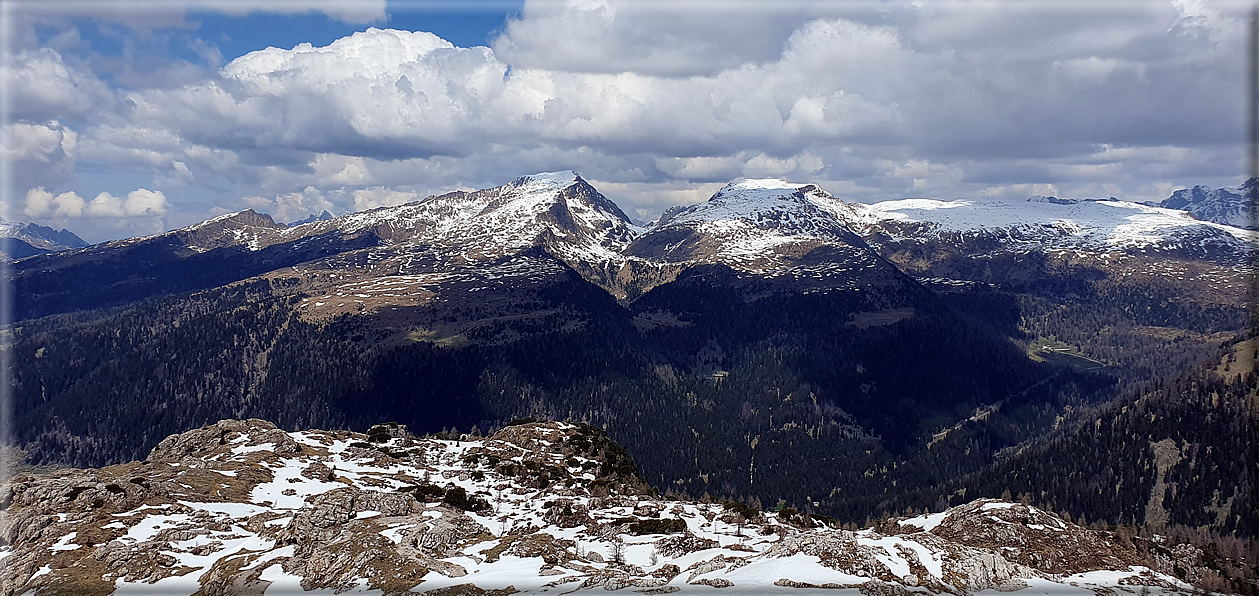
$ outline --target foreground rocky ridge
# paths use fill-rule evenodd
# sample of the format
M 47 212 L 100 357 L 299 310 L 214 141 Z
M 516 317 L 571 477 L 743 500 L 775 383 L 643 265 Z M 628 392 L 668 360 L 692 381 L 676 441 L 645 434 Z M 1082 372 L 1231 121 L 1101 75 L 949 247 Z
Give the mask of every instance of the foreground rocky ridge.
M 658 594 L 675 592 L 808 593 L 825 588 L 872 594 L 919 592 L 963 594 L 990 590 L 1035 593 L 1145 592 L 1188 593 L 1192 588 L 1170 576 L 1141 566 L 1138 554 L 1108 533 L 1084 529 L 1030 506 L 985 499 L 919 518 L 891 521 L 860 531 L 837 530 L 794 510 L 762 512 L 741 505 L 692 502 L 662 498 L 648 489 L 625 451 L 592 426 L 535 421 L 509 426 L 486 438 L 417 438 L 398 425 L 378 425 L 365 434 L 342 431 L 284 432 L 267 421 L 229 420 L 164 439 L 145 460 L 98 469 L 18 475 L 1 488 L 0 594 L 208 594 L 338 592 L 467 594 L 564 592 L 596 588 Z

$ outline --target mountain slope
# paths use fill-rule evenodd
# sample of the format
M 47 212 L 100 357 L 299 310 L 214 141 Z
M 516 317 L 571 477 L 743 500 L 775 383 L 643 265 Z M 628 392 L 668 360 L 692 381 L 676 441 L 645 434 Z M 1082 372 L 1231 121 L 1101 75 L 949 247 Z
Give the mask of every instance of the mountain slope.
M 1256 234 L 1220 224 L 1197 221 L 1184 212 L 1121 201 L 1093 200 L 1068 203 L 1044 201 L 1011 202 L 996 200 L 956 200 L 906 199 L 866 205 L 851 204 L 854 225 L 866 235 L 877 234 L 886 243 L 910 240 L 989 238 L 1006 251 L 1052 251 L 1071 250 L 1127 253 L 1149 251 L 1205 259 L 1233 259 L 1243 257 L 1250 243 L 1256 242 Z
M 328 318 L 347 313 L 380 313 L 392 333 L 436 333 L 440 336 L 464 335 L 463 328 L 479 319 L 489 322 L 515 317 L 530 317 L 528 310 L 545 311 L 555 307 L 527 298 L 531 287 L 551 287 L 571 283 L 593 283 L 608 290 L 607 279 L 625 259 L 619 253 L 638 230 L 620 209 L 575 173 L 570 171 L 525 176 L 503 186 L 472 192 L 447 193 L 402 206 L 379 209 L 290 228 L 281 237 L 337 232 L 370 233 L 383 239 L 380 246 L 314 261 L 290 270 L 277 270 L 270 277 L 290 283 L 313 298 L 303 303 L 303 312 L 311 318 Z M 452 310 L 471 304 L 486 316 L 451 315 Z M 440 313 L 414 317 L 415 309 Z M 433 331 L 432 317 L 444 331 Z M 582 281 L 574 282 L 569 275 L 575 272 Z M 573 290 L 574 297 L 584 295 L 584 290 Z
M 573 267 L 586 271 L 605 271 L 622 259 L 619 252 L 637 230 L 617 207 L 572 171 L 523 177 L 507 185 L 475 192 L 455 192 L 396 207 L 389 207 L 286 227 L 250 210 L 220 216 L 192 226 L 157 235 L 105 243 L 63 255 L 41 257 L 14 265 L 14 281 L 19 297 L 17 319 L 70 310 L 108 306 L 158 295 L 209 288 L 292 267 L 305 291 L 332 296 L 350 285 L 386 278 L 390 288 L 418 287 L 457 270 L 493 264 L 538 247 Z
M 35 256 L 15 262 L 10 271 L 15 294 L 14 317 L 18 320 L 57 313 L 100 308 L 135 302 L 158 296 L 218 287 L 279 269 L 341 253 L 377 245 L 381 241 L 371 234 L 343 234 L 336 231 L 283 242 L 271 242 L 280 228 L 269 216 L 244 211 L 223 216 L 185 228 L 157 235 L 109 242 L 72 250 Z
M 1008 202 L 995 200 L 942 201 L 926 199 L 910 199 L 865 205 L 845 202 L 839 211 L 873 248 L 906 272 L 919 277 L 997 284 L 1010 289 L 1060 297 L 1093 295 L 1100 291 L 1132 292 L 1132 288 L 1179 295 L 1178 300 L 1202 304 L 1239 306 L 1244 304 L 1249 272 L 1248 260 L 1259 244 L 1259 233 L 1215 223 L 1196 221 L 1184 212 L 1113 200 Z
M 755 593 L 796 593 L 802 588 L 858 588 L 863 593 L 900 593 L 925 587 L 934 593 L 967 594 L 978 591 L 1032 589 L 1035 593 L 1143 588 L 1150 593 L 1188 594 L 1193 588 L 1172 576 L 1143 567 L 1144 558 L 1114 535 L 1081 528 L 1029 506 L 983 500 L 942 512 L 856 532 L 825 526 L 807 514 L 662 498 L 648 493 L 624 451 L 593 427 L 551 422 L 509 426 L 489 437 L 417 438 L 396 424 L 377 425 L 364 434 L 336 431 L 285 432 L 262 420 L 227 420 L 163 440 L 145 460 L 94 470 L 64 470 L 44 475 L 20 474 L 0 490 L 8 510 L 0 522 L 6 542 L 0 549 L 0 590 L 9 593 L 56 591 L 184 594 L 221 593 L 294 593 L 310 590 L 398 593 L 414 590 L 446 594 L 519 593 L 627 588 L 658 593 L 726 588 Z
M 963 495 L 1024 494 L 1056 511 L 1095 520 L 1164 530 L 1171 526 L 1214 529 L 1226 535 L 1253 535 L 1258 518 L 1252 503 L 1255 431 L 1259 429 L 1259 419 L 1251 405 L 1258 394 L 1253 362 L 1257 344 L 1254 338 L 1217 352 L 1220 360 L 1197 365 L 1166 379 L 1138 384 L 1118 399 L 1095 408 L 1083 408 L 1073 416 L 1064 416 L 1052 433 L 1002 451 L 988 470 L 943 480 L 942 484 L 920 491 L 913 506 L 929 505 L 942 494 Z M 969 432 L 960 426 L 951 432 Z

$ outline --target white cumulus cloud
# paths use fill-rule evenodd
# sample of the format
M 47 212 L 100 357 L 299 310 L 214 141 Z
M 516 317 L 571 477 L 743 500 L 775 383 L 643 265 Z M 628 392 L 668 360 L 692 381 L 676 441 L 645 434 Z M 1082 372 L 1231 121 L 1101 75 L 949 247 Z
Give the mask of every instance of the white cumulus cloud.
M 26 193 L 24 201 L 24 212 L 26 216 L 36 219 L 56 219 L 90 217 L 149 217 L 166 215 L 167 209 L 167 201 L 165 195 L 161 192 L 141 188 L 130 192 L 124 197 L 117 197 L 103 191 L 88 203 L 73 190 L 54 195 L 43 187 L 35 187 Z
M 82 214 L 85 201 L 73 191 L 61 193 L 56 195 L 40 187 L 29 190 L 25 198 L 25 215 L 34 218 L 57 217 L 78 217 Z
M 352 194 L 354 199 L 354 208 L 358 211 L 380 207 L 400 205 L 423 198 L 415 192 L 404 191 L 380 187 L 371 188 L 355 190 Z
M 0 150 L 0 155 L 11 161 L 31 161 L 48 163 L 64 159 L 72 159 L 76 153 L 78 134 L 74 131 L 54 120 L 43 123 L 15 122 L 6 125 L 5 138 L 7 142 Z
M 129 192 L 123 204 L 124 214 L 128 216 L 159 216 L 166 214 L 167 204 L 165 195 L 160 191 L 153 191 L 142 188 Z
M 23 49 L 14 55 L 7 55 L 0 65 L 0 77 L 5 80 L 10 103 L 10 117 L 16 120 L 38 121 L 59 120 L 91 116 L 111 109 L 115 93 L 93 74 L 83 72 L 67 64 L 59 53 L 50 48 Z

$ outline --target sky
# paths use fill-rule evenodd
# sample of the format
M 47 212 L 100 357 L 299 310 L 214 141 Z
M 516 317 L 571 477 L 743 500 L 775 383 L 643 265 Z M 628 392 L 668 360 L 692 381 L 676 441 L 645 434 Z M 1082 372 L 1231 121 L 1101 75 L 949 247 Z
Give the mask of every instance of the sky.
M 1180 187 L 1239 185 L 1245 176 L 1246 35 L 1250 4 L 1210 0 L 1152 0 L 1092 2 L 1017 0 L 737 0 L 341 1 L 319 0 L 7 0 L 0 4 L 3 218 L 67 228 L 92 242 L 160 232 L 247 207 L 290 222 L 324 210 L 339 214 L 411 201 L 450 190 L 494 187 L 534 172 L 574 169 L 632 216 L 649 221 L 669 206 L 702 201 L 732 179 L 772 177 L 817 184 L 844 200 L 867 202 L 913 197 L 1022 200 L 1035 194 L 1159 201 Z

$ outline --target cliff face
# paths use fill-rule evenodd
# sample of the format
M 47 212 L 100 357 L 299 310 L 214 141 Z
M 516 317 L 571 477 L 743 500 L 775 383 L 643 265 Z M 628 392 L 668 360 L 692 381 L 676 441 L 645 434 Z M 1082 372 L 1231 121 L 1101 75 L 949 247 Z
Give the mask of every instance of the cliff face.
M 1030 506 L 982 500 L 942 512 L 854 532 L 831 528 L 795 511 L 759 512 L 739 505 L 674 501 L 651 494 L 625 451 L 592 426 L 540 421 L 509 426 L 487 438 L 417 438 L 398 425 L 377 425 L 364 434 L 341 431 L 285 432 L 262 420 L 229 420 L 167 438 L 145 460 L 103 468 L 17 476 L 1 488 L 0 594 L 40 593 L 285 594 L 310 590 L 463 594 L 563 591 L 597 587 L 651 593 L 687 592 L 735 586 L 758 593 L 791 592 L 807 587 L 854 588 L 867 595 L 919 589 L 960 594 L 983 590 L 1089 590 L 1141 584 L 1156 592 L 1190 592 L 1190 586 L 1137 565 L 1137 555 L 1106 533 L 1083 529 Z

